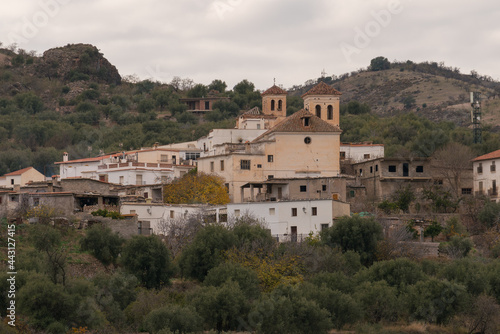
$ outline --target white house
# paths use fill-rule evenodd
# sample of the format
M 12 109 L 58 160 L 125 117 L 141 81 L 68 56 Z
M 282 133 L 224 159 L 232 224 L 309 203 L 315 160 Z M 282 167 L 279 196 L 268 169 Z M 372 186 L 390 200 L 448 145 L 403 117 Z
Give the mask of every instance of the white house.
M 310 232 L 315 234 L 332 225 L 333 219 L 350 214 L 349 204 L 329 199 L 318 199 L 314 200 L 277 201 L 269 202 L 261 202 L 231 203 L 227 205 L 227 211 L 228 217 L 238 217 L 247 214 L 263 221 L 270 230 L 272 235 L 276 237 L 280 241 L 299 241 L 308 236 Z
M 348 160 L 353 163 L 356 163 L 364 161 L 371 160 L 384 157 L 384 144 L 373 144 L 370 142 L 365 142 L 361 143 L 340 143 L 340 160 Z
M 198 148 L 202 151 L 201 156 L 203 157 L 217 154 L 217 147 L 227 143 L 243 143 L 251 141 L 267 131 L 263 126 L 262 129 L 214 129 L 210 131 L 208 135 L 199 139 L 197 143 Z
M 498 150 L 478 157 L 472 160 L 473 164 L 473 186 L 475 194 L 478 195 L 483 194 L 487 196 L 492 200 L 498 202 L 500 198 L 498 194 L 498 189 L 500 177 L 499 176 L 500 170 L 497 174 L 496 166 L 500 166 L 500 150 Z
M 45 181 L 45 176 L 32 167 L 28 167 L 23 169 L 8 173 L 0 177 L 0 186 L 6 187 L 23 186 L 31 182 Z

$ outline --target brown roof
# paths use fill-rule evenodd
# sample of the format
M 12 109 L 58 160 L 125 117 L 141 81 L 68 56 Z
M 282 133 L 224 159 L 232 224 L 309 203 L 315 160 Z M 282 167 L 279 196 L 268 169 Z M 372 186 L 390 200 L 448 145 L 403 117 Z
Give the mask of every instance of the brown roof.
M 268 89 L 261 94 L 261 96 L 270 95 L 287 95 L 288 93 L 288 92 L 275 85 L 274 85 Z
M 306 93 L 301 96 L 303 97 L 309 95 L 342 95 L 342 93 L 338 91 L 324 82 L 322 81 L 319 83 L 307 92 Z
M 481 156 L 477 157 L 471 161 L 479 161 L 484 160 L 495 159 L 500 158 L 500 150 L 496 150 L 496 151 L 491 152 Z
M 337 126 L 332 125 L 318 117 L 307 111 L 303 109 L 288 117 L 260 136 L 254 139 L 253 142 L 257 142 L 264 137 L 272 133 L 281 132 L 304 132 L 308 133 L 313 132 L 342 132 L 342 130 Z M 309 126 L 304 126 L 304 118 L 309 118 Z
M 10 176 L 21 175 L 31 169 L 33 169 L 33 167 L 28 167 L 26 168 L 12 172 L 6 174 L 3 176 Z

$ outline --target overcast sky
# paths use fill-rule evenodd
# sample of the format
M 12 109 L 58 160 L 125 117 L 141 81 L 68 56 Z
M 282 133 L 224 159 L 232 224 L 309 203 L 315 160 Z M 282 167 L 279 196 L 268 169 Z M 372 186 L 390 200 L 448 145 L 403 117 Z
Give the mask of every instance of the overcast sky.
M 446 66 L 458 67 L 464 74 L 473 70 L 500 80 L 500 32 L 500 5 L 494 0 L 471 1 L 459 0 L 421 1 L 403 0 L 309 0 L 141 0 L 18 0 L 3 2 L 0 14 L 0 40 L 5 46 L 15 42 L 26 51 L 35 50 L 39 53 L 51 48 L 73 43 L 87 43 L 95 45 L 123 76 L 136 74 L 139 78 L 170 82 L 174 76 L 187 77 L 198 83 L 208 84 L 214 79 L 224 80 L 230 88 L 243 79 L 249 79 L 259 89 L 265 89 L 273 85 L 273 80 L 287 88 L 320 76 L 323 70 L 329 75 L 338 75 L 368 66 L 372 58 L 383 56 L 391 60 L 403 60 L 444 62 Z

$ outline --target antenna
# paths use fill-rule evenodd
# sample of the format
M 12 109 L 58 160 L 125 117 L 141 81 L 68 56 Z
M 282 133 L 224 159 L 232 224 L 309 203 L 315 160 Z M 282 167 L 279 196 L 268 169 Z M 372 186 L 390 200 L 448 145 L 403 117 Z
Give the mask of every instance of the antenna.
M 481 111 L 480 92 L 470 92 L 472 110 L 471 111 L 471 120 L 473 128 L 474 143 L 481 143 L 482 141 L 482 137 L 481 122 L 480 124 L 481 118 Z

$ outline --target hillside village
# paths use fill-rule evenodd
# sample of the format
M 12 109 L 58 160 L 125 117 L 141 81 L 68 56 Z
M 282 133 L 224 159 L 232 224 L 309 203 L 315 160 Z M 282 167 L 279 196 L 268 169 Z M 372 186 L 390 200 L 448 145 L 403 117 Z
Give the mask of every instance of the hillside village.
M 245 79 L 229 93 L 220 79 L 207 86 L 179 80 L 164 86 L 147 80 L 127 83 L 95 47 L 81 44 L 48 50 L 40 59 L 24 52 L 1 51 L 0 63 L 3 67 L 0 106 L 0 169 L 8 172 L 0 177 L 0 214 L 2 233 L 16 231 L 18 280 L 21 327 L 49 333 L 192 333 L 206 330 L 270 333 L 284 332 L 311 333 L 373 332 L 380 333 L 493 333 L 500 328 L 500 233 L 500 205 L 496 169 L 500 162 L 500 143 L 496 125 L 498 100 L 496 82 L 471 77 L 433 65 L 430 83 L 453 90 L 452 104 L 429 95 L 427 82 L 418 73 L 429 64 L 395 63 L 383 70 L 373 68 L 343 77 L 323 77 L 287 90 L 275 83 L 261 92 Z M 482 141 L 476 143 L 469 123 L 471 104 L 463 95 L 466 88 L 481 92 L 487 121 L 482 128 Z M 26 123 L 38 134 L 21 144 L 20 124 Z M 35 294 L 41 300 L 61 299 L 60 306 L 31 303 Z M 8 314 L 1 310 L 0 332 L 8 330 Z M 6 247 L 2 245 L 2 265 L 13 264 Z M 379 82 L 384 82 L 387 98 L 381 98 Z M 423 95 L 416 94 L 413 85 L 418 84 Z M 34 159 L 19 159 L 29 151 Z M 437 79 L 441 71 L 451 77 Z

